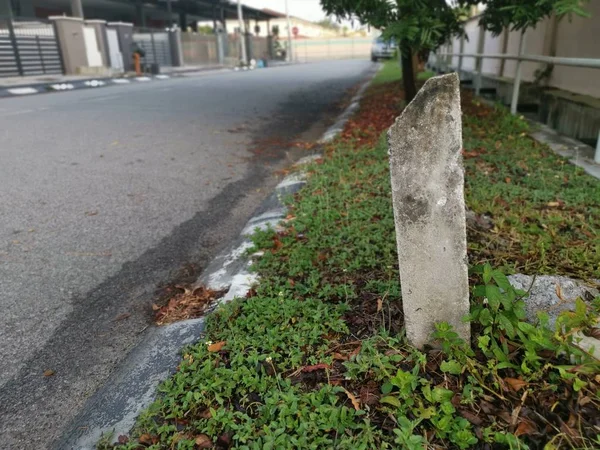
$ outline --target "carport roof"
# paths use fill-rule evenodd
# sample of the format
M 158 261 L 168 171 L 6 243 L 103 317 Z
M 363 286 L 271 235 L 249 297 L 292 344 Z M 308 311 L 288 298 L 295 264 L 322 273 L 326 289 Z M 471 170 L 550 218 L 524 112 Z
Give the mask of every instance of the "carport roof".
M 208 19 L 219 18 L 218 10 L 223 8 L 225 19 L 233 19 L 237 18 L 237 4 L 231 1 L 225 0 L 171 0 L 172 9 L 174 13 L 183 12 L 192 15 Z M 262 21 L 277 18 L 277 14 L 248 6 L 242 5 L 243 14 L 245 19 L 260 20 Z M 144 5 L 151 5 L 159 9 L 167 11 L 167 0 L 143 0 Z M 138 0 L 116 0 L 134 5 Z

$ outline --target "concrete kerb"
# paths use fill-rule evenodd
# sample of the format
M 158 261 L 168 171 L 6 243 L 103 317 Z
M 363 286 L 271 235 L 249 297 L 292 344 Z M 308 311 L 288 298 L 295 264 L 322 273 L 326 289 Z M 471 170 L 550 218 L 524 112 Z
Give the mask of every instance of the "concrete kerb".
M 339 117 L 337 121 L 325 132 L 323 136 L 318 142 L 321 144 L 325 144 L 334 140 L 343 130 L 346 123 L 352 115 L 356 113 L 360 105 L 360 100 L 368 86 L 371 84 L 372 78 L 369 78 L 366 82 L 362 84 L 352 99 L 350 104 L 346 109 Z M 380 70 L 383 66 L 381 64 L 378 70 Z
M 204 317 L 157 327 L 151 327 L 140 344 L 131 351 L 123 363 L 104 386 L 89 399 L 83 411 L 69 427 L 66 433 L 53 448 L 58 449 L 93 449 L 103 434 L 112 434 L 112 439 L 115 443 L 119 435 L 129 432 L 140 412 L 154 400 L 157 386 L 175 371 L 181 357 L 181 349 L 200 340 L 204 329 Z M 247 293 L 258 280 L 256 274 L 250 272 L 251 259 L 247 257 L 247 251 L 253 246 L 250 237 L 256 229 L 275 227 L 285 218 L 287 211 L 281 200 L 298 191 L 305 183 L 304 174 L 294 173 L 283 179 L 272 194 L 261 204 L 254 217 L 248 221 L 239 237 L 213 260 L 197 281 L 195 285 L 203 285 L 216 290 L 228 289 L 227 293 L 205 313 L 210 313 L 222 304 L 230 301 L 237 297 L 245 297 Z M 314 155 L 309 159 L 298 161 L 297 166 L 307 163 L 318 155 Z
M 203 338 L 205 319 L 201 317 L 160 327 L 150 327 L 142 340 L 129 354 L 103 387 L 90 397 L 83 410 L 69 426 L 52 448 L 61 450 L 68 449 L 77 450 L 94 449 L 101 436 L 111 434 L 111 442 L 116 442 L 119 435 L 126 434 L 131 430 L 139 413 L 149 406 L 155 398 L 157 386 L 175 371 L 181 357 L 181 351 L 185 346 L 193 344 Z M 258 280 L 257 274 L 250 272 L 253 257 L 261 256 L 257 254 L 248 257 L 247 252 L 253 246 L 250 236 L 258 229 L 276 228 L 286 217 L 288 211 L 283 203 L 284 198 L 297 192 L 305 185 L 305 174 L 300 170 L 285 177 L 277 186 L 275 190 L 261 205 L 246 225 L 238 238 L 214 258 L 195 283 L 216 290 L 228 289 L 226 294 L 211 306 L 206 315 L 235 298 L 244 297 Z M 371 77 L 354 96 L 350 105 L 319 142 L 329 142 L 341 131 L 340 124 L 345 123 L 358 107 L 358 102 L 370 82 Z M 317 152 L 296 162 L 294 166 L 300 168 L 322 157 Z

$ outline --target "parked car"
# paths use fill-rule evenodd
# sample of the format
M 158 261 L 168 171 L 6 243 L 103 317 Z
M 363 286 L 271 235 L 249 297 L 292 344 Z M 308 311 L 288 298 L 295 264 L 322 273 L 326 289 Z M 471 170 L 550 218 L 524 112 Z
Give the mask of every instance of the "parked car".
M 380 59 L 391 59 L 394 55 L 396 47 L 395 43 L 391 40 L 386 40 L 382 37 L 377 37 L 373 42 L 371 53 L 371 59 L 374 63 Z

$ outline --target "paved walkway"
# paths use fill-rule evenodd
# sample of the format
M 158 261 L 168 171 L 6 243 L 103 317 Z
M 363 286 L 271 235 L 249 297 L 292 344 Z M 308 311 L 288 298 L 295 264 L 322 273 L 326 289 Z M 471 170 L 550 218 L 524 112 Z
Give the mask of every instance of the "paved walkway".
M 582 168 L 589 174 L 600 180 L 600 165 L 594 162 L 595 148 L 576 140 L 560 134 L 549 127 L 538 122 L 532 122 L 534 131 L 529 134 L 536 140 L 547 145 L 556 153 L 568 159 L 573 164 Z

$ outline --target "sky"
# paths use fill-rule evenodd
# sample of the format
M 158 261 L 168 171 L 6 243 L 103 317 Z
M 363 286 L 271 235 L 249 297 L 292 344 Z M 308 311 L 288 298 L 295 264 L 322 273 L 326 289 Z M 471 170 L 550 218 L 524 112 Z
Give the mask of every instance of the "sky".
M 289 6 L 289 11 L 290 15 L 312 21 L 317 21 L 322 19 L 326 16 L 325 12 L 321 8 L 319 0 L 288 0 Z M 285 14 L 285 0 L 242 0 L 242 3 L 258 9 L 268 8 Z

